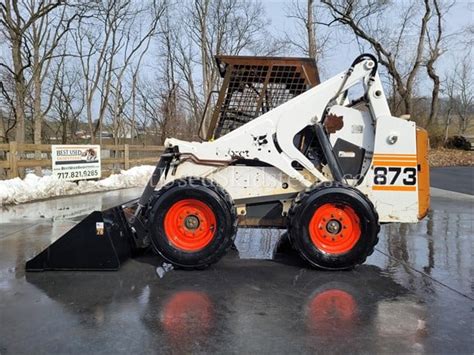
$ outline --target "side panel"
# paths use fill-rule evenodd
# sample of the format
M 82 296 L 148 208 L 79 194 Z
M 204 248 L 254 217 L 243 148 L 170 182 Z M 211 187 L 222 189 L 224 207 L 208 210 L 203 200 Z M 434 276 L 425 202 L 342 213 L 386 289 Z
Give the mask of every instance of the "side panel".
M 380 222 L 418 222 L 418 182 L 416 128 L 415 123 L 394 117 L 382 117 L 377 120 L 374 153 L 371 168 L 366 176 L 363 189 L 369 195 L 377 210 Z
M 169 173 L 164 181 L 158 186 L 160 186 L 181 177 L 192 176 L 198 176 L 214 180 L 224 188 L 232 197 L 236 204 L 259 203 L 293 198 L 299 192 L 304 189 L 304 186 L 296 180 L 289 177 L 276 168 L 272 167 L 259 167 L 240 165 L 223 167 L 219 167 L 195 164 L 191 162 L 184 162 L 177 167 L 176 171 Z M 307 179 L 312 179 L 312 175 L 306 174 Z

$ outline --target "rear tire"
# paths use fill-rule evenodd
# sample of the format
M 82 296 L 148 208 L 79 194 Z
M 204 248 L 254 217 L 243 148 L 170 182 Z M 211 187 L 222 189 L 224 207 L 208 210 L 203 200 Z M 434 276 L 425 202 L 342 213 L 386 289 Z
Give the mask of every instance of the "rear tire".
M 380 229 L 378 222 L 378 216 L 370 200 L 358 190 L 343 184 L 334 182 L 331 186 L 316 185 L 300 193 L 295 199 L 289 213 L 288 235 L 292 244 L 302 257 L 312 265 L 320 268 L 334 270 L 348 269 L 364 262 L 368 256 L 372 254 L 378 241 L 378 233 Z
M 189 177 L 176 180 L 159 190 L 150 203 L 150 212 L 148 222 L 148 228 L 153 249 L 166 260 L 176 266 L 189 269 L 202 269 L 220 260 L 232 245 L 236 234 L 238 220 L 234 204 L 229 194 L 221 187 L 211 180 L 200 178 Z

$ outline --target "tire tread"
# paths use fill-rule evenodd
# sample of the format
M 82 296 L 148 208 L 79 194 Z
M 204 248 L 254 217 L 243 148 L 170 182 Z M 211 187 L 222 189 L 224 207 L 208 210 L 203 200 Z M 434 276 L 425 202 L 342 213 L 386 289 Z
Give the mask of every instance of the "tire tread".
M 149 216 L 149 220 L 153 220 L 153 215 L 151 212 L 155 202 L 164 194 L 171 189 L 178 188 L 180 184 L 190 185 L 191 184 L 196 184 L 198 180 L 202 185 L 207 187 L 212 191 L 222 198 L 228 207 L 233 222 L 232 227 L 231 236 L 227 239 L 227 243 L 216 252 L 208 263 L 197 266 L 188 266 L 178 265 L 180 269 L 195 270 L 203 270 L 216 263 L 229 251 L 233 244 L 237 233 L 238 219 L 237 212 L 234 201 L 228 192 L 216 182 L 210 179 L 191 176 L 187 177 L 181 178 L 175 180 L 171 183 L 167 184 L 160 189 L 156 190 L 149 202 L 147 215 Z M 160 253 L 161 256 L 166 259 L 167 258 Z
M 288 212 L 288 223 L 287 227 L 288 235 L 291 244 L 295 246 L 296 244 L 294 240 L 294 232 L 292 233 L 294 223 L 293 222 L 298 210 L 303 206 L 310 195 L 324 189 L 329 188 L 323 184 L 314 184 L 299 193 L 294 200 Z M 374 205 L 361 191 L 342 183 L 333 181 L 330 187 L 340 187 L 350 189 L 355 192 L 367 201 L 369 205 L 376 217 L 377 231 L 374 241 L 365 254 L 360 255 L 359 259 L 354 264 L 363 264 L 366 260 L 368 256 L 372 255 L 379 240 L 380 224 L 378 223 L 379 217 Z M 306 260 L 306 257 L 299 248 L 294 247 L 302 258 Z

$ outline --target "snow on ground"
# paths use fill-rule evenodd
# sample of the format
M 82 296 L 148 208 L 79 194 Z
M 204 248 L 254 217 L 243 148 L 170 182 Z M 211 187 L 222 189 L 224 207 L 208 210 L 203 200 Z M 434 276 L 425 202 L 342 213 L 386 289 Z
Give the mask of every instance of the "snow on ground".
M 50 198 L 58 196 L 62 196 L 112 190 L 140 186 L 145 186 L 154 170 L 154 166 L 145 165 L 132 168 L 128 170 L 123 170 L 118 174 L 114 174 L 102 180 L 96 181 L 79 181 L 78 183 L 59 180 L 55 177 L 51 176 L 47 176 L 39 177 L 34 174 L 27 174 L 24 179 L 17 178 L 0 181 L 0 206 L 3 205 L 23 203 L 31 201 Z

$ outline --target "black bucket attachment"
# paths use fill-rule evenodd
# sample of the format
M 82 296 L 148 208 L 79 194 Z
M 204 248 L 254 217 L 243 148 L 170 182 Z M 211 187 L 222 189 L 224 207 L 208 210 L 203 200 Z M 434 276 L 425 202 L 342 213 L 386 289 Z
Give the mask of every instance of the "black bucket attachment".
M 177 156 L 177 150 L 173 148 L 167 148 L 160 158 L 153 173 L 140 198 L 103 211 L 94 211 L 78 224 L 47 248 L 26 263 L 26 271 L 63 270 L 118 270 L 123 262 L 132 256 L 132 252 L 147 248 L 149 244 L 146 228 L 142 218 L 142 212 L 149 201 L 163 173 L 169 169 L 169 165 L 172 159 Z
M 121 206 L 117 206 L 103 211 L 94 211 L 78 224 L 35 257 L 26 263 L 26 271 L 63 270 L 118 270 L 123 262 L 131 256 L 133 239 L 132 231 Z

